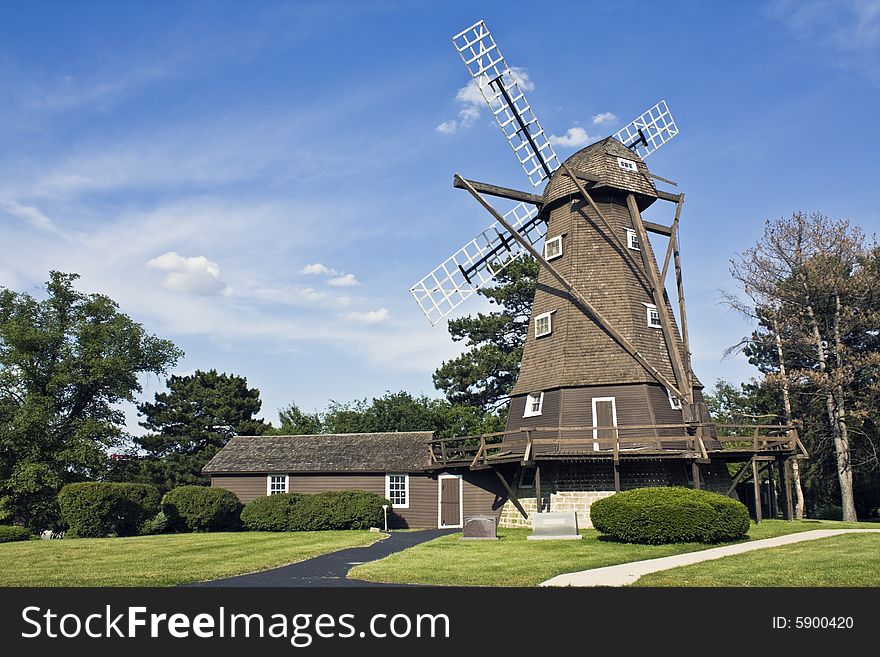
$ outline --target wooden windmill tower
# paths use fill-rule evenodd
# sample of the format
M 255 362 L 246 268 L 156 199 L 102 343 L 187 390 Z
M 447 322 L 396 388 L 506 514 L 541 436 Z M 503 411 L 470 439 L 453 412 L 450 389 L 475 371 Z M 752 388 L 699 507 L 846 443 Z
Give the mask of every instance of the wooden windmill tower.
M 516 258 L 528 253 L 539 261 L 538 283 L 518 380 L 511 393 L 507 430 L 500 444 L 487 444 L 485 438 L 471 464 L 517 461 L 521 478 L 536 479 L 537 510 L 541 510 L 541 469 L 557 478 L 555 486 L 607 491 L 629 485 L 668 484 L 726 487 L 730 479 L 724 464 L 709 457 L 720 448 L 690 360 L 678 234 L 684 194 L 659 190 L 657 183 L 676 184 L 650 172 L 643 160 L 679 133 L 665 101 L 660 101 L 617 133 L 586 147 L 561 163 L 489 30 L 481 20 L 452 38 L 456 48 L 532 184 L 544 190 L 537 194 L 467 180 L 456 174 L 454 186 L 467 190 L 496 221 L 410 289 L 431 324 L 439 322 Z M 657 201 L 674 203 L 675 216 L 669 227 L 645 220 L 641 213 Z M 501 215 L 484 196 L 489 195 L 519 202 L 513 209 Z M 675 275 L 675 299 L 671 300 L 663 285 L 671 268 Z M 649 234 L 667 239 L 666 249 L 655 254 Z M 444 447 L 444 462 L 454 462 Z

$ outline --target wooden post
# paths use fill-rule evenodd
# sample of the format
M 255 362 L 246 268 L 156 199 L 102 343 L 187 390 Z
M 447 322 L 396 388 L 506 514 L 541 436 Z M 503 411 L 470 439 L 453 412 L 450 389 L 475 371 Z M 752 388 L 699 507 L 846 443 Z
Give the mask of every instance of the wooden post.
M 759 469 L 757 460 L 752 459 L 752 464 L 753 487 L 755 500 L 755 516 L 756 524 L 760 524 L 762 520 L 761 498 L 760 481 Z
M 699 464 L 696 460 L 692 460 L 692 468 L 693 488 L 699 491 L 701 487 L 700 480 L 700 469 Z
M 541 477 L 540 472 L 540 466 L 536 462 L 535 469 L 535 482 L 536 504 L 536 509 L 537 513 L 541 513 L 543 505 L 542 502 Z
M 689 337 L 686 308 L 680 257 L 679 226 L 677 225 L 670 239 L 674 240 L 674 252 L 673 252 L 680 317 L 681 326 L 680 327 L 682 340 L 683 352 L 687 372 L 688 382 L 688 386 L 692 394 L 692 378 L 693 376 L 689 343 Z M 683 203 L 683 194 L 680 197 Z
M 731 497 L 738 483 L 743 479 L 746 474 L 748 470 L 750 465 L 754 462 L 754 459 L 751 459 L 745 463 L 739 471 L 734 477 L 730 486 L 726 492 L 726 496 Z
M 775 492 L 774 471 L 773 462 L 769 462 L 767 466 L 768 476 L 768 518 L 776 518 L 777 506 L 775 502 Z
M 528 515 L 522 506 L 515 493 L 502 474 L 496 469 L 492 468 L 508 495 L 511 501 L 522 516 L 523 518 L 528 519 Z
M 657 310 L 669 358 L 677 385 L 682 394 L 681 400 L 686 421 L 692 418 L 693 391 L 688 389 L 688 380 L 685 374 L 685 367 L 678 348 L 677 337 L 673 331 L 672 324 L 667 310 L 663 284 L 658 278 L 659 274 L 656 270 L 649 251 L 650 246 L 634 194 L 630 193 L 627 196 L 627 204 L 632 221 L 638 237 L 643 265 L 650 284 L 652 297 Z
M 684 199 L 684 194 L 680 193 L 673 222 L 670 228 L 670 232 L 669 241 L 664 260 L 664 264 L 661 273 L 660 281 L 665 285 L 665 281 L 667 276 L 670 257 L 675 249 L 675 243 L 674 236 L 676 233 L 680 217 L 680 215 Z
M 792 485 L 790 473 L 790 458 L 783 458 L 779 460 L 779 469 L 781 477 L 781 484 L 780 491 L 783 497 L 783 515 L 785 520 L 789 521 L 793 521 L 794 517 L 793 501 L 792 496 Z

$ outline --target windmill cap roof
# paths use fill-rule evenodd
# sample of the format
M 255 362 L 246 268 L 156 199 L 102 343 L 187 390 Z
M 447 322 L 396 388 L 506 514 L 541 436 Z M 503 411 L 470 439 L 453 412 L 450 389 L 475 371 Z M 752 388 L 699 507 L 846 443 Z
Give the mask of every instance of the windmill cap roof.
M 656 189 L 647 167 L 639 155 L 632 151 L 611 135 L 578 151 L 568 158 L 564 163 L 576 174 L 582 174 L 586 177 L 596 181 L 595 186 L 631 192 L 648 199 L 641 199 L 643 207 L 657 197 Z M 545 199 L 548 203 L 560 198 L 577 193 L 577 188 L 568 177 L 564 168 L 560 167 L 552 176 L 544 193 Z M 625 161 L 632 164 L 626 164 L 620 161 Z

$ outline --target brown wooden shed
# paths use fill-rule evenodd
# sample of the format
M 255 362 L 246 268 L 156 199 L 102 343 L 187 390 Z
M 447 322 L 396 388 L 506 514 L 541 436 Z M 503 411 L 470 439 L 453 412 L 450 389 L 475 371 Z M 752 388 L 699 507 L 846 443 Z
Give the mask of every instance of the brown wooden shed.
M 280 436 L 236 436 L 204 467 L 203 472 L 211 477 L 211 486 L 226 488 L 236 494 L 243 503 L 262 496 L 285 492 L 313 493 L 330 490 L 365 490 L 385 496 L 393 503 L 388 525 L 392 528 L 461 528 L 464 516 L 478 514 L 500 514 L 506 496 L 499 481 L 490 471 L 431 470 L 430 432 L 394 432 L 389 433 L 371 433 Z

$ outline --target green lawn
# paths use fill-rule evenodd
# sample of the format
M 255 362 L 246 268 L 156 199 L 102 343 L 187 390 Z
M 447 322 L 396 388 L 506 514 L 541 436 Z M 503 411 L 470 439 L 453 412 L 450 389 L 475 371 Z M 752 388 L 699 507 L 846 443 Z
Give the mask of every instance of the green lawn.
M 350 571 L 349 577 L 379 582 L 448 585 L 505 586 L 533 586 L 558 574 L 705 549 L 710 546 L 695 543 L 654 546 L 623 544 L 602 539 L 596 530 L 584 530 L 582 541 L 527 541 L 530 530 L 498 529 L 499 541 L 459 541 L 460 534 L 442 537 L 374 562 L 357 566 Z M 813 529 L 826 528 L 865 527 L 857 524 L 828 521 L 791 521 L 771 520 L 750 528 L 749 539 L 753 540 Z
M 756 586 L 783 587 L 859 586 L 880 587 L 880 534 L 847 534 L 796 544 L 766 549 L 646 575 L 638 580 L 633 586 L 692 586 L 733 587 Z
M 206 580 L 247 573 L 287 564 L 346 548 L 370 545 L 384 535 L 366 531 L 324 531 L 320 532 L 276 533 L 255 532 L 182 534 L 123 538 L 43 540 L 0 544 L 0 586 L 165 586 Z

